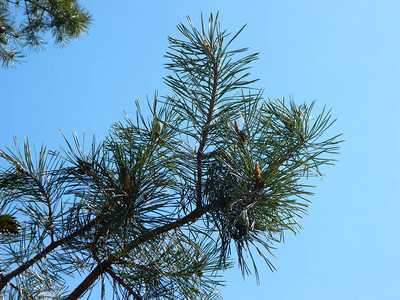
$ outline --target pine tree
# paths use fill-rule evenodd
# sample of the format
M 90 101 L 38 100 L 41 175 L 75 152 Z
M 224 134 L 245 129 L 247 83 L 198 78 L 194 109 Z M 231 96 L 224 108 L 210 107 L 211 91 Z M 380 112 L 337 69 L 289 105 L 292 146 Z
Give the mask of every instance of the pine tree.
M 164 81 L 172 90 L 172 96 L 156 97 L 149 104 L 150 116 L 143 116 L 138 101 L 135 119 L 128 118 L 112 126 L 108 137 L 101 143 L 92 142 L 89 152 L 84 150 L 84 143 L 76 136 L 58 151 L 48 151 L 42 146 L 35 162 L 28 139 L 21 149 L 0 151 L 10 167 L 0 172 L 1 215 L 11 229 L 0 228 L 1 244 L 1 269 L 0 290 L 10 298 L 75 299 L 88 294 L 94 285 L 101 284 L 104 297 L 107 279 L 113 288 L 107 292 L 123 299 L 219 299 L 218 288 L 222 283 L 221 272 L 233 266 L 235 256 L 244 276 L 254 274 L 258 278 L 257 267 L 253 258 L 255 254 L 261 255 L 270 269 L 275 270 L 269 259 L 273 245 L 281 241 L 286 231 L 297 233 L 302 228 L 297 220 L 306 212 L 312 192 L 305 182 L 309 176 L 322 176 L 320 166 L 334 163 L 331 156 L 338 151 L 339 135 L 323 139 L 323 134 L 332 124 L 330 111 L 324 110 L 312 118 L 313 104 L 297 104 L 293 101 L 264 99 L 261 91 L 254 89 L 248 71 L 250 63 L 257 59 L 257 54 L 246 54 L 247 49 L 230 49 L 241 30 L 232 36 L 220 28 L 218 17 L 211 14 L 207 25 L 201 18 L 201 28 L 197 30 L 188 17 L 189 26 L 177 25 L 183 39 L 169 38 L 168 68 L 171 72 Z M 76 287 L 68 287 L 68 276 L 80 276 L 83 281 Z M 233 245 L 238 253 L 232 256 Z
M 49 32 L 53 35 L 56 44 L 67 44 L 71 39 L 76 38 L 83 33 L 87 31 L 91 23 L 91 18 L 87 12 L 79 5 L 78 0 L 0 0 L 0 59 L 3 67 L 14 66 L 15 62 L 19 62 L 25 55 L 27 48 L 36 50 L 43 46 L 43 38 L 45 34 Z

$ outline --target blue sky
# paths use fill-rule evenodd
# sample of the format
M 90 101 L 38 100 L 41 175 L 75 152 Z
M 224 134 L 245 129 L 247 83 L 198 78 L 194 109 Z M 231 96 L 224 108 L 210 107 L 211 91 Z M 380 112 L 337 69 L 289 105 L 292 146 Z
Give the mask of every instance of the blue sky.
M 266 265 L 261 274 L 261 283 L 258 287 L 254 278 L 243 280 L 238 267 L 227 272 L 227 288 L 221 290 L 225 299 L 366 299 L 399 299 L 398 286 L 400 275 L 400 237 L 396 232 L 400 225 L 399 179 L 400 119 L 400 18 L 400 3 L 396 1 L 195 1 L 153 1 L 119 0 L 111 1 L 81 1 L 93 16 L 94 22 L 88 35 L 84 35 L 67 47 L 53 47 L 50 40 L 46 50 L 28 56 L 25 63 L 12 70 L 0 69 L 0 147 L 12 146 L 14 134 L 22 141 L 25 135 L 38 146 L 44 144 L 53 150 L 63 143 L 59 128 L 68 135 L 74 131 L 101 139 L 106 135 L 111 124 L 122 119 L 122 110 L 133 116 L 135 98 L 145 103 L 146 95 L 152 96 L 157 89 L 161 95 L 170 92 L 163 84 L 162 76 L 166 75 L 164 53 L 167 49 L 167 36 L 179 36 L 175 27 L 179 22 L 186 22 L 185 15 L 190 15 L 195 24 L 199 24 L 200 14 L 219 11 L 222 27 L 234 32 L 245 24 L 249 24 L 236 42 L 235 47 L 248 46 L 252 52 L 260 52 L 260 59 L 253 64 L 252 75 L 260 80 L 256 85 L 265 89 L 265 96 L 276 98 L 293 96 L 296 101 L 309 103 L 317 99 L 317 109 L 327 105 L 337 120 L 330 134 L 343 133 L 346 141 L 342 146 L 336 167 L 325 167 L 326 179 L 311 181 L 317 186 L 308 215 L 301 220 L 304 229 L 298 237 L 288 234 L 284 244 L 277 245 L 272 261 L 278 270 L 271 274 Z

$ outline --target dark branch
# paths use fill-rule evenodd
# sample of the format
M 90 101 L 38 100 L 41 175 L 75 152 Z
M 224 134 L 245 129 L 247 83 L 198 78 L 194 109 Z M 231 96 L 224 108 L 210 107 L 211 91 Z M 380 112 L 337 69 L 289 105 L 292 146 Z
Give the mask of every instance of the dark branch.
M 1 277 L 0 284 L 0 291 L 5 287 L 10 280 L 27 270 L 30 267 L 39 261 L 52 251 L 59 246 L 64 244 L 70 241 L 74 238 L 88 230 L 96 223 L 96 219 L 90 220 L 90 222 L 73 233 L 57 241 L 53 242 L 43 250 L 28 261 L 23 264 L 19 267 L 5 276 Z
M 93 284 L 96 279 L 104 273 L 106 268 L 110 266 L 111 264 L 104 263 L 102 264 L 98 264 L 93 270 L 84 280 L 71 294 L 64 299 L 65 300 L 74 300 L 79 299 L 80 296 Z
M 208 137 L 209 129 L 213 116 L 214 108 L 217 96 L 218 88 L 218 64 L 212 51 L 208 51 L 209 54 L 212 61 L 213 67 L 213 81 L 212 90 L 209 109 L 206 122 L 202 132 L 201 140 L 199 146 L 197 153 L 197 177 L 196 186 L 197 190 L 196 203 L 196 207 L 199 208 L 202 206 L 202 158 L 205 145 Z
M 135 291 L 116 274 L 113 271 L 110 266 L 110 268 L 105 269 L 106 274 L 107 273 L 117 282 L 123 287 L 137 300 L 143 300 Z
M 69 300 L 78 299 L 97 279 L 99 277 L 106 272 L 107 268 L 111 267 L 112 264 L 118 261 L 120 257 L 126 255 L 133 249 L 137 247 L 141 244 L 155 237 L 171 230 L 193 222 L 200 218 L 203 215 L 211 210 L 214 206 L 214 204 L 210 204 L 196 209 L 184 217 L 173 222 L 156 228 L 149 233 L 138 238 L 133 241 L 126 246 L 123 250 L 118 253 L 111 255 L 109 259 L 98 265 L 84 280 L 65 300 Z

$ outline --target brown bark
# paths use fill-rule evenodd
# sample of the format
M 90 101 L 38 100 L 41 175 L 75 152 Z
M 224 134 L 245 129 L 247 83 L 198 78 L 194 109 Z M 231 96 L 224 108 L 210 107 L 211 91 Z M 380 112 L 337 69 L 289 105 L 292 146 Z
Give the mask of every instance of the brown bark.
M 105 272 L 105 269 L 108 265 L 105 263 L 101 265 L 99 263 L 85 279 L 70 295 L 65 298 L 65 300 L 74 300 L 79 298 L 95 281 L 95 280 Z

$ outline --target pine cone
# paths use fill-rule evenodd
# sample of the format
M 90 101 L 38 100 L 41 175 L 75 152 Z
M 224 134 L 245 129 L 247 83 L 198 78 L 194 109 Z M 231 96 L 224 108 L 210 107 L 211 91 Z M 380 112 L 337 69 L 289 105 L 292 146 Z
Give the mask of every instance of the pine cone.
M 254 179 L 255 183 L 254 188 L 255 190 L 259 190 L 263 188 L 264 188 L 265 184 L 261 179 L 261 169 L 260 171 L 259 166 L 258 162 L 257 162 L 253 171 Z
M 234 128 L 236 133 L 239 134 L 241 133 L 241 131 L 238 124 L 237 120 L 235 120 L 234 123 Z
M 260 171 L 258 162 L 256 162 L 255 167 L 253 171 L 254 179 L 257 181 L 261 179 L 260 173 L 261 175 L 261 169 Z
M 241 142 L 243 143 L 248 139 L 248 135 L 241 130 L 240 129 L 239 125 L 236 119 L 234 122 L 234 128 L 236 133 L 237 133 L 239 137 Z
M 157 131 L 158 135 L 161 133 L 162 127 L 161 123 L 157 121 Z
M 123 185 L 123 190 L 129 195 L 127 196 L 131 196 L 133 192 L 131 186 L 131 179 L 129 174 L 128 173 L 125 177 Z

